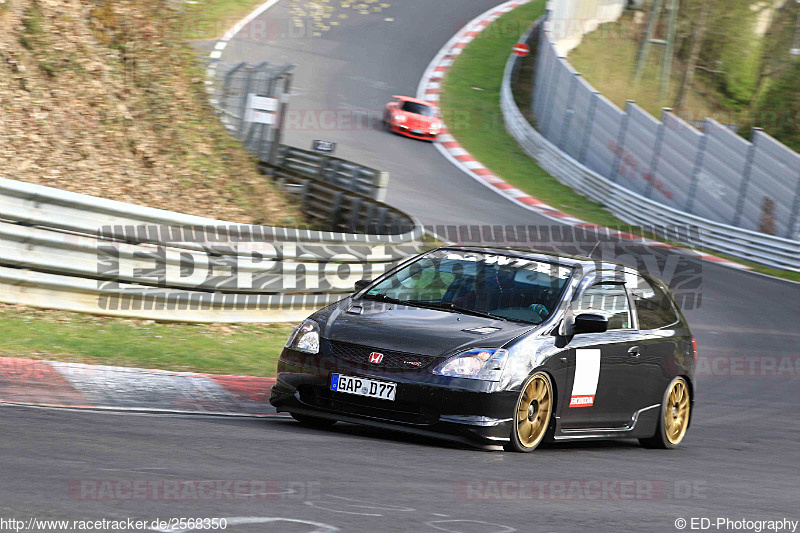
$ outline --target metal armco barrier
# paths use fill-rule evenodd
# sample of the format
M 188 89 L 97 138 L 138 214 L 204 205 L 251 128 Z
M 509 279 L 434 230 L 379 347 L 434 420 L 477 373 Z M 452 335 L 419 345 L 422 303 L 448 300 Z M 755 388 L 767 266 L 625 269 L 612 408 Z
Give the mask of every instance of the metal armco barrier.
M 398 210 L 364 195 L 321 181 L 317 178 L 303 176 L 282 167 L 271 167 L 262 162 L 261 169 L 269 175 L 284 189 L 297 199 L 307 220 L 314 225 L 344 232 L 359 232 L 371 234 L 401 234 L 413 227 L 414 222 L 409 216 Z
M 218 82 L 218 99 L 213 100 L 223 122 L 260 161 L 324 182 L 342 189 L 381 201 L 385 199 L 389 178 L 388 173 L 337 158 L 281 144 L 282 128 L 288 107 L 293 64 L 275 65 L 265 62 L 257 65 L 240 63 L 230 67 Z
M 379 201 L 384 201 L 390 174 L 344 160 L 288 146 L 282 145 L 279 149 L 276 165 L 306 177 L 316 179 L 342 189 L 370 197 Z
M 377 230 L 384 234 L 363 234 L 242 225 L 144 207 L 0 178 L 0 302 L 160 320 L 231 322 L 294 321 L 347 295 L 357 279 L 371 279 L 420 250 L 423 228 L 409 216 L 372 199 L 311 180 L 298 188 L 304 196 L 316 196 L 306 204 L 325 213 L 319 226 Z M 339 207 L 332 201 L 339 197 Z
M 229 69 L 221 80 L 222 84 L 218 91 L 218 99 L 213 99 L 212 104 L 221 112 L 223 124 L 243 142 L 244 146 L 261 160 L 275 162 L 281 141 L 282 123 L 290 94 L 293 64 L 273 65 L 266 61 L 256 65 L 238 64 Z
M 296 321 L 352 292 L 355 280 L 376 278 L 388 268 L 420 251 L 424 230 L 414 218 L 383 203 L 389 174 L 346 161 L 280 145 L 280 123 L 285 113 L 291 79 L 291 65 L 276 67 L 263 63 L 257 66 L 237 65 L 225 77 L 221 101 L 214 101 L 225 123 L 260 160 L 260 170 L 295 198 L 313 230 L 242 225 L 165 211 L 0 178 L 0 302 L 140 318 L 197 322 L 257 322 Z
M 546 17 L 535 24 L 519 42 L 533 42 L 540 36 L 532 109 L 538 121 L 538 131 L 527 121 L 514 100 L 511 82 L 519 58 L 512 53 L 506 65 L 501 91 L 501 107 L 507 131 L 514 137 L 526 153 L 563 184 L 599 203 L 624 222 L 644 226 L 690 225 L 698 227 L 700 240 L 683 243 L 695 247 L 711 249 L 780 269 L 800 270 L 800 240 L 769 235 L 709 218 L 683 209 L 686 196 L 675 207 L 653 198 L 670 190 L 660 176 L 645 165 L 641 189 L 634 188 L 626 177 L 640 166 L 631 154 L 645 151 L 646 130 L 661 139 L 659 156 L 647 158 L 648 163 L 662 159 L 662 169 L 669 169 L 670 176 L 693 179 L 697 195 L 695 211 L 720 208 L 719 204 L 700 194 L 708 194 L 708 185 L 696 182 L 704 176 L 697 168 L 716 172 L 695 153 L 688 149 L 676 153 L 666 147 L 683 141 L 668 138 L 693 129 L 681 121 L 678 127 L 669 123 L 681 120 L 671 115 L 662 126 L 633 105 L 627 113 L 608 111 L 616 108 L 577 75 L 565 60 L 557 56 L 555 45 L 547 36 Z M 691 131 L 695 136 L 695 146 L 716 143 L 731 149 L 731 144 L 747 142 L 728 132 L 717 138 L 711 130 L 706 135 L 707 141 L 701 142 L 702 134 Z M 779 210 L 784 224 L 797 226 L 798 205 L 788 211 Z M 745 165 L 745 153 L 735 158 L 731 155 L 725 165 L 735 165 L 741 158 L 742 168 L 750 167 L 751 176 L 755 176 L 754 162 Z M 795 186 L 800 188 L 800 155 L 798 161 L 785 167 L 798 174 Z M 706 154 L 719 158 L 723 152 L 704 148 Z M 787 190 L 783 201 L 797 198 Z M 725 207 L 741 213 L 735 202 Z M 589 98 L 576 96 L 588 90 Z M 600 127 L 604 120 L 613 126 Z M 718 166 L 724 162 L 710 158 Z M 731 134 L 736 140 L 726 141 Z M 565 89 L 562 83 L 569 79 Z

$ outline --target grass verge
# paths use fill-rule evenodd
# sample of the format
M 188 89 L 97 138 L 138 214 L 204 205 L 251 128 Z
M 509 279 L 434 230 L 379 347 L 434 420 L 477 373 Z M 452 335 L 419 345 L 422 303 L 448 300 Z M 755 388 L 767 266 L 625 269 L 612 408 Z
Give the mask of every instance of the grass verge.
M 186 4 L 184 16 L 184 37 L 189 40 L 202 40 L 218 38 L 237 22 L 266 1 L 264 0 L 206 0 L 192 4 Z
M 443 85 L 440 105 L 444 117 L 455 117 L 448 121 L 448 130 L 462 146 L 488 168 L 516 187 L 529 193 L 552 206 L 595 223 L 605 225 L 621 225 L 620 221 L 604 210 L 602 206 L 576 193 L 553 178 L 525 154 L 513 137 L 506 132 L 499 103 L 503 71 L 512 48 L 521 35 L 544 11 L 545 1 L 535 0 L 504 15 L 487 27 L 459 56 L 448 72 Z
M 160 369 L 176 371 L 194 371 L 207 373 L 271 377 L 275 375 L 278 356 L 293 326 L 285 324 L 183 324 L 105 317 L 58 311 L 43 310 L 0 304 L 0 356 Z
M 560 183 L 545 171 L 521 149 L 513 137 L 506 132 L 500 105 L 500 92 L 504 68 L 513 47 L 520 37 L 544 12 L 545 0 L 535 0 L 504 15 L 491 24 L 463 50 L 449 70 L 442 86 L 440 97 L 441 112 L 447 121 L 448 130 L 471 155 L 507 182 L 556 208 L 592 223 L 613 227 L 623 227 L 641 235 L 648 236 L 616 218 L 600 204 L 586 198 Z M 750 266 L 758 272 L 785 279 L 797 281 L 800 274 L 771 268 L 735 258 L 729 259 Z M 530 76 L 526 71 L 523 64 L 522 77 Z M 531 58 L 526 63 L 530 67 Z M 711 251 L 716 255 L 724 255 Z

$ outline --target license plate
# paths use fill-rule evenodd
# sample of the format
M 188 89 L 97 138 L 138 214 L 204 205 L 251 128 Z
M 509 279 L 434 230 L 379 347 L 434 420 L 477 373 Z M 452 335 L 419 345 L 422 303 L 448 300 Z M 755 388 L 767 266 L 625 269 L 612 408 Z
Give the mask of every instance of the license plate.
M 412 133 L 417 134 L 423 134 L 423 131 L 421 130 L 417 130 L 415 129 L 410 131 L 412 131 Z
M 330 390 L 362 396 L 387 400 L 394 400 L 397 384 L 395 383 L 374 380 L 337 374 L 332 374 Z

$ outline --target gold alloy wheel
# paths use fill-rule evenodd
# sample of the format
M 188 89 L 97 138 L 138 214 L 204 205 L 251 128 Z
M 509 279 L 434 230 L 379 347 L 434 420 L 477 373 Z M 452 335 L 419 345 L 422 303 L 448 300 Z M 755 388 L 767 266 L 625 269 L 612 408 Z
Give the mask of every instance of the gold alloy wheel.
M 552 391 L 548 379 L 542 374 L 537 374 L 528 381 L 523 392 L 518 400 L 516 420 L 516 426 L 517 438 L 522 445 L 528 448 L 533 448 L 542 440 L 548 428 L 552 410 Z
M 688 426 L 690 407 L 690 401 L 688 387 L 684 379 L 680 378 L 675 380 L 668 394 L 664 412 L 664 425 L 666 436 L 671 444 L 676 445 L 680 443 L 684 437 Z

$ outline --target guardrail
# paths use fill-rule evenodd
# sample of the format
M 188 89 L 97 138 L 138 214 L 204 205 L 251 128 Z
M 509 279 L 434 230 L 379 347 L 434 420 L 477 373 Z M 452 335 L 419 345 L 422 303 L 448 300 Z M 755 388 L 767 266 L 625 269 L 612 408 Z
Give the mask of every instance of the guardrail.
M 341 159 L 283 145 L 278 150 L 277 166 L 297 173 L 303 176 L 319 180 L 337 187 L 346 190 L 370 197 L 381 202 L 385 200 L 389 179 L 388 172 L 380 171 Z
M 420 251 L 423 227 L 407 215 L 373 199 L 274 168 L 277 180 L 303 197 L 304 211 L 317 212 L 319 225 L 339 229 L 380 231 L 385 234 L 364 234 L 243 225 L 145 207 L 0 178 L 0 298 L 1 302 L 150 319 L 204 322 L 294 321 L 352 291 L 355 280 L 373 278 L 394 264 Z
M 501 107 L 507 132 L 512 135 L 527 154 L 538 161 L 543 168 L 560 182 L 587 197 L 602 204 L 613 214 L 625 223 L 646 226 L 667 227 L 676 225 L 695 226 L 699 231 L 685 233 L 695 237 L 682 243 L 690 246 L 714 250 L 777 268 L 798 271 L 800 267 L 800 241 L 773 236 L 713 221 L 672 208 L 627 189 L 583 165 L 546 138 L 531 125 L 517 106 L 512 92 L 511 81 L 519 58 L 512 53 L 506 65 L 501 90 Z M 519 42 L 533 43 L 544 25 L 543 17 L 534 24 Z M 541 46 L 552 46 L 551 41 L 544 39 Z
M 314 225 L 327 227 L 338 231 L 357 232 L 372 234 L 402 234 L 414 226 L 414 221 L 406 214 L 371 197 L 355 192 L 350 188 L 344 188 L 308 175 L 304 175 L 288 170 L 284 167 L 275 167 L 262 162 L 259 167 L 300 203 L 305 217 Z

